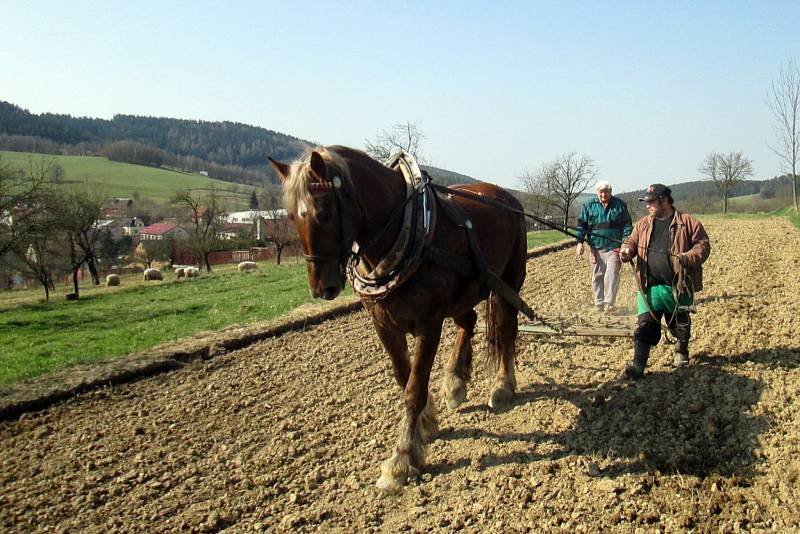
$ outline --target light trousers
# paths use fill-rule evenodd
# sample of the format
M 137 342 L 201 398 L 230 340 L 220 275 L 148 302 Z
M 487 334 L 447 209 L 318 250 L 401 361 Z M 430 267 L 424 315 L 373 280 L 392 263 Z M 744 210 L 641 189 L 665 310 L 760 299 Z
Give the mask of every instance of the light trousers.
M 593 291 L 595 305 L 614 305 L 616 299 L 619 282 L 621 263 L 618 253 L 613 250 L 603 251 L 604 250 L 591 249 L 592 292 Z

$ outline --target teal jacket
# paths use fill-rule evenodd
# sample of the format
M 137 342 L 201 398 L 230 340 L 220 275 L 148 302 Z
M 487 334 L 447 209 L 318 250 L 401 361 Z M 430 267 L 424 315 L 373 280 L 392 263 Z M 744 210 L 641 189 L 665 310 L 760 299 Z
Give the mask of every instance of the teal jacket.
M 599 199 L 595 198 L 584 203 L 578 221 L 578 226 L 576 232 L 578 244 L 585 241 L 593 248 L 606 251 L 619 248 L 621 244 L 632 232 L 632 222 L 626 202 L 613 195 L 607 208 L 603 208 Z

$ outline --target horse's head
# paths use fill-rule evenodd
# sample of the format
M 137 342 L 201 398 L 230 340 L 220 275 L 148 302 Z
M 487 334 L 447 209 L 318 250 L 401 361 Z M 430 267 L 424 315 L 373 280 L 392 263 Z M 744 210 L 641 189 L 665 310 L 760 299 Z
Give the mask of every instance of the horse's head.
M 337 154 L 324 148 L 317 148 L 289 166 L 269 158 L 270 163 L 277 173 L 283 186 L 285 207 L 289 216 L 296 228 L 307 264 L 308 284 L 312 297 L 333 300 L 345 286 L 347 264 L 357 234 L 360 217 L 359 207 L 354 198 L 347 165 Z

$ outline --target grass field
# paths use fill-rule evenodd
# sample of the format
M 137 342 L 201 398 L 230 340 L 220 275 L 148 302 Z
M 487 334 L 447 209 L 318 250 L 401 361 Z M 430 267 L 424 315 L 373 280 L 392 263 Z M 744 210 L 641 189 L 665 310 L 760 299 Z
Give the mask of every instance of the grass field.
M 61 285 L 48 303 L 43 301 L 43 292 L 40 288 L 2 291 L 0 298 L 0 384 L 31 377 L 57 369 L 145 350 L 159 344 L 187 337 L 201 331 L 213 331 L 229 326 L 272 319 L 311 299 L 307 288 L 304 264 L 290 260 L 282 265 L 261 263 L 258 271 L 246 274 L 237 273 L 234 265 L 217 267 L 211 275 L 204 273 L 199 279 L 177 280 L 171 272 L 165 273 L 165 281 L 142 283 L 140 274 L 124 275 L 120 287 L 91 286 L 87 281 L 81 288 L 81 299 L 67 303 L 62 295 L 72 290 Z
M 564 234 L 555 230 L 544 230 L 540 231 L 528 232 L 527 237 L 527 248 L 529 249 L 563 240 L 569 238 Z
M 28 169 L 31 163 L 35 166 L 52 162 L 61 165 L 65 172 L 65 182 L 85 182 L 104 191 L 110 197 L 131 197 L 136 193 L 143 197 L 165 203 L 179 189 L 201 189 L 214 188 L 236 209 L 247 207 L 252 187 L 217 180 L 199 175 L 111 161 L 103 157 L 53 155 L 0 151 L 0 163 L 7 164 L 19 168 Z

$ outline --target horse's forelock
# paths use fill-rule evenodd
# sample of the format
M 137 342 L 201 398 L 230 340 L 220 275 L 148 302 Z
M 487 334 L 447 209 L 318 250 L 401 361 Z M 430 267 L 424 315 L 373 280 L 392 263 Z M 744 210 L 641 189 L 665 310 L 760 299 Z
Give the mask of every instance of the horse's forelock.
M 349 175 L 346 162 L 336 153 L 324 147 L 318 147 L 313 149 L 309 148 L 290 166 L 290 173 L 283 185 L 284 191 L 284 201 L 287 211 L 294 214 L 303 215 L 299 213 L 301 207 L 305 213 L 315 216 L 315 207 L 311 192 L 310 185 L 312 181 L 310 161 L 311 155 L 314 151 L 320 154 L 325 162 L 329 172 L 329 180 L 334 175 L 339 175 L 344 181 Z

